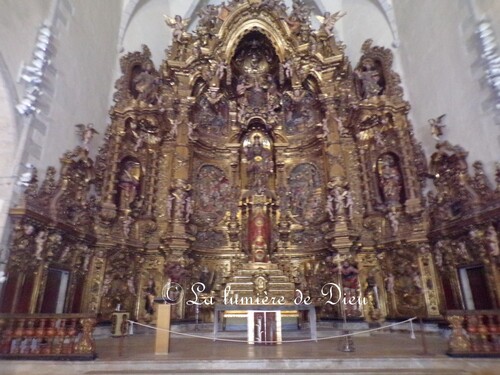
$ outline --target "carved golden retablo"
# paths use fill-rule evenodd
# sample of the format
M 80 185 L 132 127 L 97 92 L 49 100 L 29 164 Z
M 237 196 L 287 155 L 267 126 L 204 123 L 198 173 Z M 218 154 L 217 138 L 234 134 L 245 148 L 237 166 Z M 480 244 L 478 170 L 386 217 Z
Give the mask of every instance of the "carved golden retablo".
M 429 167 L 408 119 L 409 103 L 404 100 L 399 75 L 392 70 L 393 56 L 391 50 L 364 42 L 360 61 L 352 67 L 333 31 L 341 12 L 325 13 L 319 30 L 312 30 L 309 6 L 297 0 L 289 11 L 282 1 L 231 1 L 226 5 L 206 5 L 193 32 L 187 32 L 188 21 L 177 15 L 166 20 L 173 33 L 173 41 L 162 64 L 155 68 L 148 48 L 126 54 L 120 61 L 121 72 L 110 113 L 111 121 L 99 149 L 88 136 L 82 145 L 62 155 L 59 175 L 50 167 L 39 186 L 37 172 L 26 188 L 23 206 L 10 210 L 14 222 L 10 244 L 9 274 L 21 276 L 9 278 L 3 305 L 16 312 L 19 307 L 36 313 L 44 309 L 44 298 L 54 270 L 70 273 L 65 311 L 93 311 L 107 320 L 118 304 L 135 319 L 154 321 L 156 312 L 151 302 L 167 282 L 179 284 L 185 292 L 172 310 L 173 319 L 192 318 L 197 311 L 184 301 L 195 282 L 203 282 L 207 294 L 219 300 L 227 286 L 240 297 L 282 296 L 290 303 L 299 292 L 313 302 L 322 316 L 363 318 L 370 321 L 417 316 L 437 318 L 445 311 L 445 302 L 460 305 L 457 268 L 478 259 L 485 268 L 488 286 L 498 285 L 498 234 L 500 211 L 486 202 L 499 202 L 499 188 L 492 188 L 480 163 L 474 165 L 474 176 L 468 174 L 465 150 L 440 140 Z M 321 289 L 327 282 L 343 286 L 349 296 L 365 296 L 368 305 L 355 304 L 346 310 L 326 304 Z M 432 177 L 436 189 L 426 199 L 423 194 L 427 178 Z M 499 291 L 492 287 L 491 299 L 498 308 Z M 450 275 L 444 282 L 439 274 Z

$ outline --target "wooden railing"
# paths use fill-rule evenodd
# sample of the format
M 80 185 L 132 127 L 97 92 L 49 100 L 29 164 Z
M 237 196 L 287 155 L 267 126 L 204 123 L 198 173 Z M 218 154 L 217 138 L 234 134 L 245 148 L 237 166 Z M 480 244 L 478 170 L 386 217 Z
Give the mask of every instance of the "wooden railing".
M 85 360 L 94 359 L 96 356 L 93 332 L 96 322 L 95 314 L 0 314 L 0 358 L 9 359 L 62 359 Z
M 452 331 L 448 342 L 449 346 L 447 354 L 451 356 L 492 356 L 496 357 L 500 356 L 500 310 L 449 310 L 447 313 L 447 319 L 450 324 Z

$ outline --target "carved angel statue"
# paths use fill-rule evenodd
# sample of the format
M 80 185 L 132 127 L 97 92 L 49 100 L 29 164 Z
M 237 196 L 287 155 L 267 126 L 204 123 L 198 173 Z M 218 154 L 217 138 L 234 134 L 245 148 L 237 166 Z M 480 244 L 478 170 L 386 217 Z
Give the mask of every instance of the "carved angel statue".
M 428 121 L 431 128 L 431 132 L 434 139 L 438 141 L 440 141 L 440 137 L 444 134 L 443 133 L 442 129 L 446 126 L 443 122 L 443 120 L 446 115 L 447 114 L 444 114 L 434 119 L 429 119 Z
M 164 15 L 165 21 L 167 25 L 173 29 L 173 37 L 174 41 L 181 43 L 182 42 L 182 38 L 186 32 L 186 28 L 188 25 L 190 21 L 190 19 L 184 19 L 179 15 L 177 15 L 173 18 Z
M 76 132 L 77 134 L 80 138 L 84 147 L 84 148 L 88 150 L 89 145 L 92 140 L 94 136 L 94 135 L 99 134 L 94 128 L 92 123 L 90 123 L 86 125 L 82 124 L 78 124 L 74 126 L 77 128 Z
M 333 14 L 330 14 L 330 12 L 325 12 L 323 16 L 316 16 L 319 21 L 321 22 L 320 30 L 325 32 L 329 38 L 333 36 L 333 30 L 336 22 L 344 16 L 346 15 L 346 12 L 339 11 Z

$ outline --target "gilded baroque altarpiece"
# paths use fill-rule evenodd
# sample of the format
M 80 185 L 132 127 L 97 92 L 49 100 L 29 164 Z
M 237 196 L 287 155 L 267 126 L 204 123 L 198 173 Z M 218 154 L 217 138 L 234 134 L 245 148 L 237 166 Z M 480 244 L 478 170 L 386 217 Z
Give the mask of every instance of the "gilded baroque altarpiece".
M 108 319 L 118 303 L 140 321 L 154 319 L 153 299 L 167 282 L 182 285 L 181 299 L 191 299 L 190 286 L 199 281 L 205 285 L 204 297 L 219 298 L 228 285 L 233 296 L 282 296 L 291 302 L 299 291 L 312 300 L 323 317 L 357 317 L 370 321 L 413 316 L 439 318 L 448 307 L 459 307 L 461 302 L 457 266 L 480 263 L 486 267 L 491 298 L 498 308 L 498 275 L 499 171 L 496 190 L 486 178 L 480 162 L 474 163 L 474 174 L 469 174 L 465 150 L 440 140 L 428 164 L 407 117 L 411 106 L 404 99 L 399 77 L 392 69 L 392 51 L 365 41 L 359 63 L 352 66 L 332 31 L 335 19 L 327 12 L 318 31 L 311 28 L 309 9 L 299 0 L 288 10 L 281 1 L 233 0 L 223 6 L 205 6 L 193 32 L 187 33 L 185 20 L 178 16 L 166 21 L 173 30 L 173 43 L 159 69 L 154 66 L 148 47 L 123 56 L 108 128 L 94 161 L 89 154 L 91 135 L 78 147 L 62 155 L 59 173 L 51 166 L 40 184 L 35 174 L 20 205 L 10 211 L 14 224 L 10 243 L 9 280 L 4 293 L 4 304 L 12 312 L 42 312 L 49 270 L 62 269 L 71 273 L 64 311 L 95 312 Z M 327 304 L 323 286 L 329 282 L 341 286 L 346 298 L 362 296 L 368 302 L 345 307 Z M 176 319 L 193 318 L 195 308 L 180 302 L 173 311 Z M 423 192 L 427 180 L 432 179 L 435 187 L 426 198 Z

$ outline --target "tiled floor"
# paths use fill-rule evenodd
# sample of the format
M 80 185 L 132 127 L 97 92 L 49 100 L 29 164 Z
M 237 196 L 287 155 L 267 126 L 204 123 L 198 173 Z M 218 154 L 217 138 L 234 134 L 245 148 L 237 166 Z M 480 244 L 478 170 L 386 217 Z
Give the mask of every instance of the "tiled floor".
M 442 375 L 468 374 L 495 375 L 500 374 L 500 359 L 457 359 L 446 357 L 446 339 L 435 333 L 426 333 L 427 354 L 423 355 L 422 338 L 416 333 L 416 339 L 411 339 L 409 333 L 379 332 L 354 337 L 355 352 L 346 353 L 340 350 L 345 339 L 320 340 L 316 342 L 286 342 L 280 345 L 248 345 L 244 341 L 244 332 L 224 333 L 224 337 L 233 340 L 240 339 L 244 342 L 212 342 L 210 331 L 194 331 L 191 326 L 186 333 L 205 336 L 209 339 L 185 337 L 172 334 L 171 349 L 169 355 L 154 355 L 154 335 L 145 329 L 140 329 L 132 336 L 121 338 L 104 338 L 97 340 L 98 360 L 91 362 L 64 362 L 6 361 L 0 362 L 0 374 L 66 374 L 91 374 L 95 375 L 118 374 L 264 374 L 338 374 L 351 375 L 355 374 Z M 293 340 L 306 338 L 305 333 L 285 333 L 284 340 Z M 340 332 L 321 328 L 319 338 L 336 335 Z

